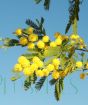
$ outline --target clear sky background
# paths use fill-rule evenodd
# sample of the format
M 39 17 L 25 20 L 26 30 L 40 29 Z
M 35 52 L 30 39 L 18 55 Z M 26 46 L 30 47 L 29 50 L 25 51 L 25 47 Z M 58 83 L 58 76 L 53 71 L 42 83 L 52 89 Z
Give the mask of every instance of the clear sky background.
M 13 84 L 10 80 L 11 75 L 11 70 L 16 62 L 18 57 L 25 52 L 25 47 L 24 49 L 20 47 L 15 47 L 7 50 L 1 49 L 0 50 L 0 75 L 2 78 L 2 83 L 0 80 L 0 105 L 88 105 L 88 77 L 84 80 L 80 80 L 79 76 L 79 72 L 77 73 L 75 73 L 67 77 L 64 82 L 65 82 L 65 86 L 64 90 L 62 94 L 61 100 L 58 103 L 55 99 L 54 96 L 54 92 L 53 88 L 55 87 L 48 87 L 48 94 L 47 91 L 47 85 L 46 83 L 43 89 L 39 92 L 35 91 L 35 89 L 32 89 L 26 92 L 24 91 L 23 86 L 23 79 L 19 80 L 16 83 L 15 92 L 14 94 Z M 13 32 L 18 28 L 24 28 L 28 25 L 25 24 L 25 20 L 29 18 L 33 20 L 43 17 L 45 18 L 45 26 L 47 31 L 47 35 L 49 35 L 53 40 L 53 34 L 58 31 L 64 34 L 65 30 L 65 27 L 68 20 L 68 9 L 69 3 L 68 5 L 68 0 L 52 0 L 49 12 L 44 10 L 42 3 L 36 6 L 34 0 L 0 0 L 0 37 L 6 38 L 5 37 L 15 38 L 15 36 L 11 33 Z M 84 0 L 83 4 L 81 5 L 80 20 L 78 26 L 79 29 L 78 30 L 79 35 L 83 37 L 87 44 L 88 40 L 88 36 L 87 38 L 88 30 L 88 12 L 87 14 L 88 6 L 88 0 Z M 76 89 L 71 86 L 70 79 L 72 82 L 76 87 Z M 79 91 L 76 93 L 77 89 Z M 71 34 L 71 31 L 68 33 Z

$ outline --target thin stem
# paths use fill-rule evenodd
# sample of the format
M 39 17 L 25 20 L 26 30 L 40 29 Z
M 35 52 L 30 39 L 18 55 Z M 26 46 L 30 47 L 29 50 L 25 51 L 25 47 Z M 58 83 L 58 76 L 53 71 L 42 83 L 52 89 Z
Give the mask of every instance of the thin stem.
M 72 28 L 73 34 L 77 35 L 78 32 L 76 31 L 78 30 L 77 27 L 78 27 L 77 24 L 77 19 L 75 17 L 74 22 L 72 25 Z

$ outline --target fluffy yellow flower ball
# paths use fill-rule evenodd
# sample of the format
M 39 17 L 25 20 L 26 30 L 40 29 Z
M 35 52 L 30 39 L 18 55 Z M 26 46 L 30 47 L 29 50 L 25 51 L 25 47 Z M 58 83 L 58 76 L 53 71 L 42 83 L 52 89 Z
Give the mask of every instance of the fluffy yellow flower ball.
M 30 65 L 30 70 L 35 71 L 39 68 L 38 67 L 37 64 L 34 63 Z
M 39 57 L 35 56 L 34 56 L 32 60 L 33 63 L 36 63 L 40 61 Z
M 83 64 L 81 61 L 77 61 L 76 63 L 76 67 L 79 68 L 80 68 L 84 65 Z
M 42 41 L 46 43 L 47 42 L 49 42 L 49 36 L 43 36 Z
M 29 41 L 34 42 L 38 40 L 38 35 L 36 34 L 30 34 L 28 37 Z
M 43 69 L 42 71 L 44 75 L 44 76 L 48 76 L 49 75 L 49 71 L 47 69 Z
M 33 34 L 34 29 L 31 27 L 30 27 L 27 29 L 28 33 L 29 34 Z
M 21 65 L 22 64 L 15 64 L 14 69 L 15 72 L 21 72 L 23 69 Z
M 41 70 L 37 70 L 36 72 L 36 76 L 41 77 L 45 76 L 44 75 L 43 71 Z
M 55 42 L 53 41 L 51 42 L 50 43 L 50 47 L 56 47 L 57 46 Z
M 38 61 L 37 63 L 36 61 L 37 66 L 40 68 L 44 66 L 44 63 L 42 61 Z
M 18 58 L 18 63 L 22 65 L 23 68 L 31 66 L 30 65 L 30 63 L 28 59 L 25 58 L 27 57 L 21 56 Z
M 72 34 L 70 37 L 70 39 L 75 40 L 79 38 L 79 35 L 75 34 Z
M 46 68 L 47 68 L 47 70 L 51 72 L 52 71 L 55 69 L 53 64 L 49 64 Z
M 44 63 L 36 56 L 35 57 L 34 56 L 32 60 L 33 62 L 34 63 L 39 67 L 43 67 Z
M 20 28 L 16 30 L 15 33 L 15 34 L 19 36 L 22 35 L 22 28 L 21 30 Z
M 35 44 L 30 42 L 30 44 L 29 42 L 27 46 L 28 48 L 29 49 L 34 49 L 35 48 Z
M 62 35 L 58 32 L 57 31 L 54 35 L 55 38 L 57 38 Z
M 23 45 L 27 45 L 28 41 L 29 40 L 25 37 L 21 37 L 19 40 L 19 44 Z
M 56 59 L 53 59 L 52 64 L 55 66 L 59 66 L 60 64 L 60 60 L 58 58 L 54 58 Z
M 61 38 L 57 38 L 55 41 L 56 45 L 61 45 L 62 43 L 62 39 Z
M 33 72 L 29 69 L 31 68 L 26 67 L 28 68 L 24 68 L 23 73 L 25 76 L 31 76 Z
M 85 79 L 86 75 L 83 73 L 80 74 L 80 79 Z
M 40 42 L 39 40 L 37 44 L 38 48 L 43 49 L 44 49 L 45 45 L 45 43 L 44 42 L 40 40 Z
M 54 71 L 52 74 L 52 78 L 54 79 L 58 79 L 60 76 L 59 72 L 58 71 Z

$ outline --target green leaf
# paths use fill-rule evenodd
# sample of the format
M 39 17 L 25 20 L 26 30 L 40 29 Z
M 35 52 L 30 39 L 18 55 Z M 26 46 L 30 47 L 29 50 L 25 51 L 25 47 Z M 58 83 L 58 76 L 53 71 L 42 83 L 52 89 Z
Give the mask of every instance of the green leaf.
M 53 84 L 54 86 L 57 80 L 55 79 L 51 79 L 49 82 L 52 87 Z
M 38 4 L 43 0 L 35 0 L 36 4 Z
M 55 97 L 57 101 L 59 101 L 61 96 L 62 91 L 64 87 L 63 86 L 63 79 L 61 79 L 57 81 L 55 85 Z
M 45 0 L 44 4 L 44 8 L 47 10 L 49 10 L 50 4 L 50 0 Z
M 42 77 L 35 85 L 35 87 L 37 90 L 41 90 L 42 86 L 43 86 L 46 79 L 46 77 Z
M 24 89 L 26 90 L 30 89 L 31 85 L 35 83 L 37 79 L 36 74 L 35 76 L 35 72 L 34 74 L 26 78 L 26 80 L 24 82 Z
M 56 56 L 60 53 L 61 49 L 61 48 L 57 46 L 57 47 L 52 48 L 54 47 L 49 47 L 47 51 L 46 49 L 44 52 L 44 57 Z
M 16 76 L 11 77 L 11 81 L 15 81 L 21 78 L 23 76 L 18 75 Z
M 27 90 L 31 87 L 31 76 L 27 77 L 27 78 L 24 82 L 24 89 Z
M 27 54 L 23 54 L 23 56 L 24 56 L 28 59 L 32 59 L 33 57 L 37 55 L 37 53 L 28 54 L 27 52 Z

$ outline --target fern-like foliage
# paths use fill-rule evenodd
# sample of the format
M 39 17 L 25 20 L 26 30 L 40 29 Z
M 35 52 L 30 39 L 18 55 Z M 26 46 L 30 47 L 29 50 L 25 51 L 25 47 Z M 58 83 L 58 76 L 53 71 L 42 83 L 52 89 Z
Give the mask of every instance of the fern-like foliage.
M 44 25 L 44 18 L 42 16 L 40 22 L 37 18 L 36 21 L 36 23 L 31 20 L 32 19 L 27 19 L 26 22 L 26 24 L 34 28 L 34 33 L 35 33 L 41 36 L 41 35 L 45 35 L 46 33 L 45 29 L 43 25 Z
M 54 86 L 57 80 L 55 79 L 51 79 L 49 82 L 52 87 L 53 84 Z
M 44 0 L 44 8 L 47 10 L 49 10 L 50 5 L 50 1 L 52 0 Z M 38 4 L 43 0 L 35 0 L 36 4 Z
M 80 7 L 79 6 L 82 2 L 79 0 L 69 0 L 70 7 L 69 8 L 69 20 L 65 30 L 65 32 L 66 34 L 69 30 L 72 24 L 74 24 L 74 22 L 75 18 L 78 22 L 79 18 L 79 13 Z
M 27 78 L 24 82 L 24 89 L 26 90 L 30 89 L 31 85 L 34 84 L 37 79 L 36 74 L 35 76 L 35 72 L 32 76 L 27 77 Z
M 64 79 L 60 79 L 56 82 L 55 87 L 55 97 L 58 102 L 60 99 L 61 94 L 64 87 L 63 80 Z
M 46 77 L 42 77 L 35 85 L 35 88 L 38 90 L 40 90 L 44 84 L 44 83 L 46 79 Z
M 29 76 L 24 82 L 24 89 L 27 90 L 31 87 L 31 77 Z

